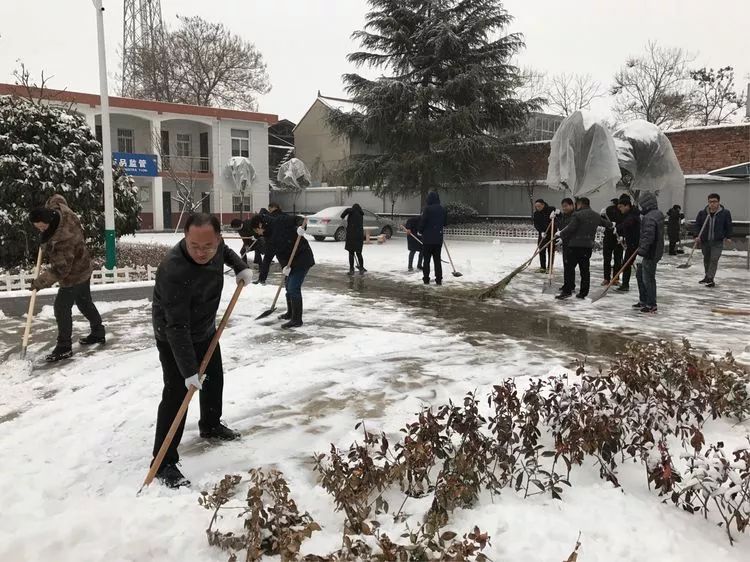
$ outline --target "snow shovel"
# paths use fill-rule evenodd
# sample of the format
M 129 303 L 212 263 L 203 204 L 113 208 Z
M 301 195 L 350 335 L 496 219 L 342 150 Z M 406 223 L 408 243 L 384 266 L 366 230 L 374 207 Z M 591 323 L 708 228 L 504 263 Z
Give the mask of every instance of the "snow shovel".
M 614 275 L 610 282 L 605 286 L 603 290 L 596 295 L 589 297 L 592 303 L 597 301 L 607 294 L 608 291 L 618 280 L 621 274 L 633 263 L 637 256 L 637 252 L 634 252 L 632 256 L 628 259 L 618 272 Z
M 484 300 L 495 295 L 506 287 L 514 277 L 526 269 L 533 261 L 540 251 L 546 248 L 550 245 L 551 241 L 549 241 L 542 246 L 538 246 L 531 258 L 502 279 L 498 282 L 487 289 L 484 290 L 477 296 L 478 300 Z
M 452 275 L 455 277 L 461 277 L 462 275 L 463 274 L 457 271 L 456 270 L 452 260 L 448 247 L 444 239 L 443 246 L 444 246 L 449 259 L 452 270 Z
M 543 294 L 554 294 L 556 291 L 553 285 L 554 277 L 553 279 L 554 259 L 555 255 L 554 232 L 555 234 L 554 219 L 550 226 L 551 231 L 550 232 L 552 242 L 550 248 L 549 266 L 549 271 L 548 280 L 544 283 L 543 290 Z
M 23 340 L 21 340 L 21 352 L 18 359 L 9 361 L 8 371 L 12 373 L 14 372 L 30 374 L 33 366 L 31 362 L 26 359 L 26 350 L 29 345 L 29 338 L 31 335 L 31 323 L 34 319 L 34 306 L 36 303 L 36 289 L 32 289 L 31 294 L 31 298 L 29 301 L 29 311 L 26 317 L 26 328 L 23 332 Z M 40 246 L 36 258 L 36 267 L 34 270 L 34 280 L 39 276 L 39 271 L 42 266 L 42 247 Z
M 695 251 L 698 245 L 702 234 L 708 222 L 709 222 L 708 217 L 706 217 L 700 230 L 697 237 L 698 241 L 694 243 L 693 247 L 689 255 L 687 262 L 676 267 L 680 269 L 688 269 L 691 265 L 691 261 L 693 257 Z
M 186 414 L 190 402 L 197 389 L 195 386 L 191 386 L 188 391 L 166 436 L 147 474 L 141 487 L 138 491 L 138 496 L 144 488 L 150 485 L 159 469 L 179 427 Z M 238 299 L 244 286 L 244 282 L 240 281 L 237 286 L 225 312 L 205 354 L 199 368 L 199 375 L 202 384 L 205 379 L 205 371 L 211 359 Z
M 269 316 L 276 310 L 276 304 L 280 295 L 281 290 L 284 285 L 286 280 L 286 276 L 282 274 L 282 278 L 276 292 L 271 308 L 265 311 L 259 315 L 255 320 L 259 320 Z M 302 236 L 298 236 L 293 247 L 292 252 L 288 261 L 287 267 L 291 267 L 294 258 L 300 242 Z M 307 218 L 303 222 L 302 227 L 304 228 L 307 222 Z

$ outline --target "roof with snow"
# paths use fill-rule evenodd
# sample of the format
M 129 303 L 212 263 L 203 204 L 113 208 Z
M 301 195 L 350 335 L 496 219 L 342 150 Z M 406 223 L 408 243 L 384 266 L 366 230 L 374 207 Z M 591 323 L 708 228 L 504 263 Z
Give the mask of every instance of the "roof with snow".
M 324 96 L 319 93 L 317 99 L 330 109 L 335 110 L 339 110 L 345 113 L 349 113 L 357 109 L 356 104 L 350 100 L 339 98 Z

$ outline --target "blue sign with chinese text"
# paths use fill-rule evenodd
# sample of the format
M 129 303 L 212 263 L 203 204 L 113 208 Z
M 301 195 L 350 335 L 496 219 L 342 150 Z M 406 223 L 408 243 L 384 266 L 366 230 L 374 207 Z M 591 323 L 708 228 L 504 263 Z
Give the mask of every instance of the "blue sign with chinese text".
M 133 153 L 113 152 L 113 168 L 122 167 L 127 174 L 131 176 L 138 176 L 153 177 L 158 176 L 158 171 L 157 156 L 153 154 L 141 154 Z

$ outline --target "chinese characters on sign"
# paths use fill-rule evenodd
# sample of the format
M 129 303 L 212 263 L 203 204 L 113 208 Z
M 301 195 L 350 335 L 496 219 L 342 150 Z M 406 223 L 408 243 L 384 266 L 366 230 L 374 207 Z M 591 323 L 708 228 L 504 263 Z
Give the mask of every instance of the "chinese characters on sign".
M 154 177 L 158 175 L 157 155 L 151 154 L 142 154 L 113 152 L 113 168 L 122 167 L 127 174 L 131 176 L 137 176 Z

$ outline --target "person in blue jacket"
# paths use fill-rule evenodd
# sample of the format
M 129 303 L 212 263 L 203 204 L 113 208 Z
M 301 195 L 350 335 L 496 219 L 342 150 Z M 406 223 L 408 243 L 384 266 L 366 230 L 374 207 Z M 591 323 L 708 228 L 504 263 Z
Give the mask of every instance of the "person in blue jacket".
M 439 194 L 433 191 L 427 194 L 426 204 L 420 220 L 418 231 L 423 243 L 423 284 L 430 284 L 430 259 L 432 259 L 435 267 L 435 285 L 442 285 L 442 272 L 441 253 L 443 242 L 443 233 L 447 220 L 447 212 L 440 203 Z
M 695 223 L 696 234 L 695 243 L 701 247 L 704 258 L 704 277 L 699 283 L 711 288 L 715 287 L 714 278 L 718 267 L 718 263 L 722 253 L 725 239 L 729 239 L 732 234 L 732 219 L 730 211 L 720 204 L 720 195 L 713 193 L 707 197 L 707 206 L 698 213 Z M 707 220 L 706 228 L 702 227 Z

